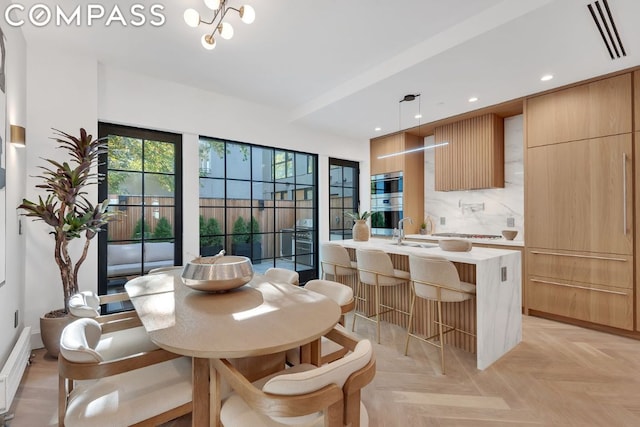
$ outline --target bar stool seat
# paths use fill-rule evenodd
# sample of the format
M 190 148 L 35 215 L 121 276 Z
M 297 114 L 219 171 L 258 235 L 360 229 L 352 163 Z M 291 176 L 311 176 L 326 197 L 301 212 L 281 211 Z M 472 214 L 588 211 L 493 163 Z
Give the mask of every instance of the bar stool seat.
M 455 331 L 476 337 L 473 333 L 459 329 L 455 326 L 444 324 L 442 318 L 442 303 L 457 303 L 466 301 L 475 297 L 475 285 L 460 280 L 458 272 L 452 262 L 442 257 L 436 256 L 411 254 L 409 259 L 412 288 L 412 293 L 409 313 L 409 320 L 405 348 L 405 355 L 407 355 L 410 336 L 419 339 L 440 349 L 440 353 L 442 374 L 445 375 L 444 334 Z M 425 338 L 412 333 L 413 317 L 416 297 L 436 302 L 437 318 L 434 322 L 437 326 L 438 332 L 431 336 Z M 438 343 L 431 341 L 437 337 Z
M 355 329 L 356 318 L 359 317 L 376 322 L 376 335 L 377 343 L 380 343 L 380 314 L 392 311 L 396 311 L 406 315 L 410 314 L 397 308 L 382 304 L 380 300 L 380 288 L 387 286 L 398 286 L 409 282 L 411 278 L 410 273 L 406 271 L 395 269 L 389 256 L 386 252 L 376 249 L 356 249 L 356 254 L 359 277 L 356 294 L 356 307 L 359 302 L 366 302 L 362 296 L 363 285 L 373 286 L 375 293 L 375 314 L 370 316 L 361 314 L 356 310 L 354 316 L 352 327 L 353 332 Z M 381 306 L 387 310 L 380 312 Z M 375 316 L 375 320 L 371 318 Z
M 343 246 L 333 243 L 323 243 L 320 250 L 321 256 L 321 262 L 322 278 L 327 280 L 327 275 L 330 275 L 334 281 L 341 283 L 340 278 L 343 277 L 353 277 L 357 275 L 357 264 L 355 261 L 351 261 L 348 251 Z

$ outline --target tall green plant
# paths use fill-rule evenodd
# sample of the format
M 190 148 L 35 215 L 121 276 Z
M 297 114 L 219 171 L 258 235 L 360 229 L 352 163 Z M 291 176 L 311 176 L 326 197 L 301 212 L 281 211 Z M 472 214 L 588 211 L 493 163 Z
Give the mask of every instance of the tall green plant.
M 143 235 L 146 239 L 151 236 L 151 227 L 147 221 L 140 218 L 136 223 L 132 232 L 131 239 L 138 240 L 143 238 Z
M 173 228 L 170 223 L 166 217 L 161 217 L 158 221 L 155 227 L 153 234 L 153 239 L 162 239 L 162 241 L 169 241 L 173 236 Z
M 220 227 L 219 223 L 216 218 L 210 218 L 205 222 L 204 216 L 200 215 L 200 247 L 209 246 L 222 246 L 222 231 Z
M 249 231 L 249 223 L 240 215 L 235 221 L 233 225 L 233 243 L 248 243 L 250 238 Z
M 94 206 L 87 198 L 86 186 L 97 184 L 100 178 L 95 169 L 99 155 L 106 151 L 106 142 L 102 139 L 94 139 L 81 127 L 79 138 L 55 129 L 53 139 L 70 158 L 61 162 L 51 159 L 44 159 L 47 165 L 38 167 L 43 171 L 38 177 L 43 182 L 35 187 L 44 190 L 47 198 L 38 197 L 38 201 L 34 202 L 24 199 L 18 208 L 22 210 L 24 215 L 44 222 L 51 227 L 50 233 L 55 237 L 54 258 L 59 268 L 64 295 L 65 312 L 68 312 L 68 303 L 70 296 L 78 292 L 78 272 L 87 256 L 91 241 L 104 225 L 115 218 L 116 213 L 107 211 L 108 199 Z M 68 250 L 69 241 L 84 237 L 84 247 L 79 257 L 75 262 Z

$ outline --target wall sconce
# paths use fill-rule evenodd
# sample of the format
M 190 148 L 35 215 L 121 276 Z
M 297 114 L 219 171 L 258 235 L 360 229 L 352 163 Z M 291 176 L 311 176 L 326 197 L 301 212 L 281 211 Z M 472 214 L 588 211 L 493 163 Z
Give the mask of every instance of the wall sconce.
M 15 125 L 10 125 L 10 142 L 18 147 L 24 147 L 26 144 L 25 132 L 26 132 L 24 127 Z

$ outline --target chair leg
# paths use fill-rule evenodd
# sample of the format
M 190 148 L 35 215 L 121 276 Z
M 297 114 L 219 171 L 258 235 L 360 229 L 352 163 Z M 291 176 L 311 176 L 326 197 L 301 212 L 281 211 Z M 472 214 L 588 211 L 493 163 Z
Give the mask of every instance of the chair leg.
M 440 346 L 441 360 L 441 364 L 442 374 L 445 375 L 445 370 L 444 347 L 444 341 L 443 343 L 444 337 L 443 331 L 442 314 L 442 302 L 439 298 L 437 302 L 438 312 L 438 317 L 439 325 L 438 323 L 439 333 Z
M 380 344 L 380 318 L 379 314 L 380 310 L 380 287 L 376 282 L 375 289 L 375 295 L 376 317 L 376 335 L 377 343 Z
M 356 313 L 358 309 L 358 304 L 360 303 L 361 293 L 361 288 L 362 284 L 359 279 L 356 284 L 355 301 L 353 317 L 352 328 L 352 332 L 356 331 L 355 330 L 355 326 L 357 316 L 358 317 Z
M 412 325 L 414 308 L 415 301 L 416 297 L 415 292 L 411 292 L 411 298 L 407 328 L 407 334 L 405 346 L 405 353 L 404 351 L 405 356 L 406 356 L 408 352 L 408 348 L 410 337 Z

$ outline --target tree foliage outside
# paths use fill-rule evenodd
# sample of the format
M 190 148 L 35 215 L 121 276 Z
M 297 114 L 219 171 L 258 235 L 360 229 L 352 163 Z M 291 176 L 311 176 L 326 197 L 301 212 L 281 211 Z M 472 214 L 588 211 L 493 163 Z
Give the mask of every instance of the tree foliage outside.
M 108 191 L 112 194 L 122 194 L 122 187 L 131 176 L 131 172 L 143 172 L 143 139 L 133 138 L 116 135 L 109 135 L 108 140 Z M 173 176 L 175 161 L 175 147 L 172 143 L 144 140 L 144 173 L 159 173 L 158 175 L 154 175 L 161 187 L 171 193 L 175 191 L 175 181 Z M 163 175 L 165 173 L 170 175 Z
M 231 152 L 227 147 L 225 150 L 225 143 L 224 141 L 208 139 L 201 139 L 199 145 L 199 155 L 200 165 L 207 164 L 212 154 L 217 155 L 221 160 L 227 155 L 231 154 Z M 249 146 L 243 144 L 239 146 L 243 161 L 247 161 L 249 158 Z M 200 171 L 200 175 L 207 175 L 209 171 L 201 169 Z
M 161 217 L 158 221 L 155 227 L 153 234 L 153 239 L 161 239 L 161 241 L 170 241 L 173 237 L 173 228 L 172 226 L 166 217 Z

